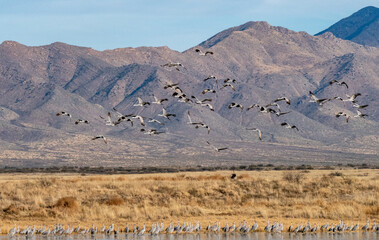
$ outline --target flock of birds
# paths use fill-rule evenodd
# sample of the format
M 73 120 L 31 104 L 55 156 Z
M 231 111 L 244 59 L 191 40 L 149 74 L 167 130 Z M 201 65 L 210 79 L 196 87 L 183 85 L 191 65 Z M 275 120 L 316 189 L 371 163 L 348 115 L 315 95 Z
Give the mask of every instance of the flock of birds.
M 176 117 L 176 113 L 168 113 L 163 103 L 169 101 L 168 97 L 160 99 L 153 95 L 154 101 L 146 101 L 137 96 L 137 102 L 132 106 L 144 109 L 154 104 L 162 106 L 162 113 L 157 115 L 161 119 L 152 118 L 148 118 L 139 114 L 123 114 L 113 107 L 113 114 L 116 115 L 116 120 L 113 120 L 111 112 L 105 117 L 100 116 L 105 122 L 106 126 L 116 126 L 124 122 L 129 122 L 133 128 L 134 121 L 138 121 L 141 127 L 140 131 L 148 135 L 156 135 L 165 133 L 156 129 L 157 128 L 146 129 L 146 121 L 150 124 L 166 125 L 163 119 L 171 120 Z M 190 96 L 183 91 L 178 83 L 165 83 L 164 90 L 172 90 L 171 97 L 177 98 L 179 102 L 199 105 L 213 111 L 215 110 L 212 104 L 213 99 L 209 97 L 201 100 L 197 97 L 193 95 Z M 284 96 L 272 100 L 270 103 L 264 105 L 254 104 L 247 107 L 246 111 L 254 109 L 263 114 L 273 114 L 279 117 L 291 113 L 291 111 L 282 111 L 281 107 L 279 103 L 284 101 L 287 105 L 291 105 L 291 100 Z M 309 102 L 313 102 L 321 106 L 330 101 L 335 100 L 339 100 L 343 102 L 351 102 L 353 107 L 356 108 L 357 114 L 352 117 L 359 118 L 363 118 L 368 115 L 360 111 L 369 105 L 360 105 L 356 102 L 356 98 L 362 94 L 358 93 L 354 94 L 344 99 L 342 97 L 322 98 L 318 98 L 311 90 L 309 94 L 311 98 Z M 237 81 L 231 78 L 221 79 L 216 78 L 213 74 L 203 79 L 204 82 L 215 81 L 211 88 L 206 88 L 200 93 L 203 95 L 215 94 L 219 91 L 226 91 L 223 89 L 229 89 L 236 92 L 235 85 Z M 203 121 L 193 121 L 191 115 L 190 111 L 187 111 L 188 120 L 187 124 L 197 129 L 206 129 L 209 135 L 211 127 Z M 186 69 L 182 63 L 173 63 L 169 62 L 160 66 L 169 70 L 174 69 L 178 71 Z M 344 116 L 347 123 L 351 116 L 347 111 L 341 111 L 334 114 L 338 118 Z M 242 111 L 246 108 L 240 103 L 232 102 L 228 105 L 228 109 L 238 108 Z M 297 126 L 281 120 L 280 126 L 290 129 L 299 130 Z M 228 147 L 217 147 L 208 141 L 205 143 L 217 152 L 223 151 L 228 149 Z M 245 129 L 248 131 L 253 131 L 257 132 L 258 139 L 262 141 L 262 132 L 259 128 L 254 127 Z M 337 80 L 332 80 L 329 85 L 337 85 L 348 88 L 347 82 L 341 82 Z M 195 48 L 195 52 L 202 56 L 213 55 L 213 51 L 203 51 Z M 107 138 L 103 135 L 96 135 L 91 140 L 103 139 L 104 143 L 108 143 Z M 72 114 L 62 111 L 55 114 L 58 116 L 65 116 L 69 117 L 71 122 Z M 89 124 L 89 120 L 77 119 L 74 124 Z M 221 81 L 222 85 L 219 89 L 218 82 Z
M 373 223 L 370 227 L 368 219 L 366 224 L 360 228 L 358 223 L 349 225 L 340 220 L 338 224 L 330 224 L 327 222 L 323 225 L 315 224 L 311 226 L 310 222 L 298 224 L 295 228 L 291 222 L 291 225 L 284 230 L 283 223 L 279 222 L 275 222 L 272 224 L 268 223 L 263 229 L 259 229 L 258 223 L 256 221 L 250 226 L 245 220 L 237 226 L 235 222 L 229 226 L 228 222 L 222 227 L 220 222 L 218 221 L 213 224 L 209 223 L 204 230 L 198 220 L 195 224 L 187 222 L 182 224 L 179 222 L 175 226 L 171 221 L 168 227 L 165 228 L 163 221 L 152 224 L 151 228 L 148 231 L 145 224 L 140 228 L 136 223 L 130 228 L 128 223 L 123 229 L 115 228 L 115 223 L 107 227 L 104 225 L 98 229 L 93 223 L 92 227 L 86 227 L 82 228 L 80 224 L 76 227 L 68 225 L 66 229 L 62 224 L 57 224 L 52 228 L 45 225 L 36 228 L 36 226 L 28 226 L 24 229 L 20 229 L 20 227 L 15 225 L 8 233 L 9 236 L 21 235 L 30 236 L 37 234 L 42 236 L 55 235 L 69 235 L 73 234 L 92 235 L 98 234 L 113 235 L 117 237 L 120 232 L 127 234 L 131 233 L 137 236 L 148 234 L 150 235 L 167 234 L 179 234 L 207 232 L 214 233 L 239 233 L 246 234 L 252 232 L 263 231 L 269 233 L 279 233 L 283 232 L 298 233 L 307 233 L 328 232 L 334 233 L 337 232 L 353 232 L 361 230 L 364 231 L 374 231 L 379 232 L 379 224 Z

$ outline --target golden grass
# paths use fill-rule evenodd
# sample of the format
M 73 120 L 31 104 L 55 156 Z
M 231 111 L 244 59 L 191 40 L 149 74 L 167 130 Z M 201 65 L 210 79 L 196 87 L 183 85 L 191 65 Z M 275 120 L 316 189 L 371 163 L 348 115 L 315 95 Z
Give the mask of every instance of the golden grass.
M 65 174 L 31 174 L 27 175 L 7 174 L 0 175 L 0 215 L 3 232 L 9 230 L 15 223 L 24 226 L 31 224 L 53 223 L 90 225 L 94 223 L 98 225 L 114 223 L 122 228 L 127 223 L 150 223 L 162 220 L 166 225 L 170 221 L 200 221 L 204 227 L 209 221 L 238 222 L 245 220 L 250 222 L 257 220 L 261 227 L 269 220 L 279 220 L 285 223 L 311 220 L 319 222 L 340 220 L 353 221 L 379 218 L 379 170 L 344 170 L 277 171 L 245 171 L 237 172 L 238 180 L 230 180 L 231 171 L 211 172 L 130 175 L 93 175 L 85 176 Z

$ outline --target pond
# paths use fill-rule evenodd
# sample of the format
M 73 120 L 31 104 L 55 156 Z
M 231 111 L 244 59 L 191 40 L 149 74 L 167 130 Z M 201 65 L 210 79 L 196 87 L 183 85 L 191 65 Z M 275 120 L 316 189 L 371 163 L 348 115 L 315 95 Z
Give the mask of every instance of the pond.
M 66 236 L 44 236 L 36 235 L 29 237 L 19 235 L 12 237 L 5 235 L 0 236 L 0 240 L 19 240 L 23 239 L 30 240 L 73 240 L 82 240 L 86 239 L 93 240 L 114 240 L 118 239 L 139 240 L 317 240 L 379 240 L 379 232 L 357 232 L 335 233 L 308 233 L 304 234 L 300 233 L 295 234 L 293 233 L 272 233 L 256 232 L 254 233 L 245 234 L 235 233 L 217 233 L 219 234 L 211 233 L 189 234 L 165 234 L 153 235 L 147 234 L 140 236 L 132 234 L 127 234 L 121 233 L 116 236 L 113 235 L 107 236 L 103 234 L 89 235 L 84 235 L 78 234 Z

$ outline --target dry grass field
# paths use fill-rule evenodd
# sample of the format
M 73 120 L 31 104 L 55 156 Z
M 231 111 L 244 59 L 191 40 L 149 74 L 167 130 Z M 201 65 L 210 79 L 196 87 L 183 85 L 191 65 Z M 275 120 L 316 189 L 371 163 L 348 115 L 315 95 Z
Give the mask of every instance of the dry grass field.
M 361 224 L 368 219 L 379 219 L 379 171 L 366 169 L 346 169 L 340 170 L 250 171 L 238 171 L 236 180 L 230 179 L 231 171 L 131 175 L 88 175 L 84 176 L 71 174 L 0 174 L 0 223 L 3 233 L 18 223 L 21 228 L 29 224 L 51 224 L 58 223 L 76 225 L 80 222 L 82 226 L 94 223 L 98 226 L 114 223 L 121 228 L 127 223 L 150 224 L 157 221 L 163 221 L 167 227 L 168 222 L 200 221 L 204 227 L 210 221 L 220 220 L 223 226 L 226 221 L 239 223 L 244 220 L 251 222 L 257 220 L 261 229 L 268 220 L 272 221 L 279 220 L 286 226 L 292 221 L 296 223 L 307 221 L 323 223 L 327 220 L 336 222 L 341 219 L 349 223 L 359 220 Z

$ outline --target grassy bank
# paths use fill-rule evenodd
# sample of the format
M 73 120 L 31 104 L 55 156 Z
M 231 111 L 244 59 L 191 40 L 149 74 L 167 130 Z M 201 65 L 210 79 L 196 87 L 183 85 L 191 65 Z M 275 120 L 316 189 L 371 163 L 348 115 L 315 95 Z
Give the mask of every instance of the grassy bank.
M 281 221 L 287 224 L 291 222 L 298 223 L 310 220 L 314 222 L 319 222 L 344 220 L 348 222 L 360 220 L 362 224 L 367 219 L 379 219 L 379 171 L 367 169 L 346 169 L 344 170 L 306 170 L 284 171 L 237 171 L 237 180 L 230 179 L 231 171 L 151 174 L 135 175 L 94 175 L 82 176 L 78 174 L 0 174 L 0 207 L 1 227 L 4 232 L 13 227 L 15 223 L 24 226 L 31 224 L 53 223 L 90 225 L 94 223 L 99 226 L 114 223 L 122 228 L 127 223 L 149 224 L 156 221 L 163 221 L 167 225 L 171 221 L 200 221 L 204 227 L 210 221 L 235 222 L 258 220 L 261 229 L 268 221 Z

